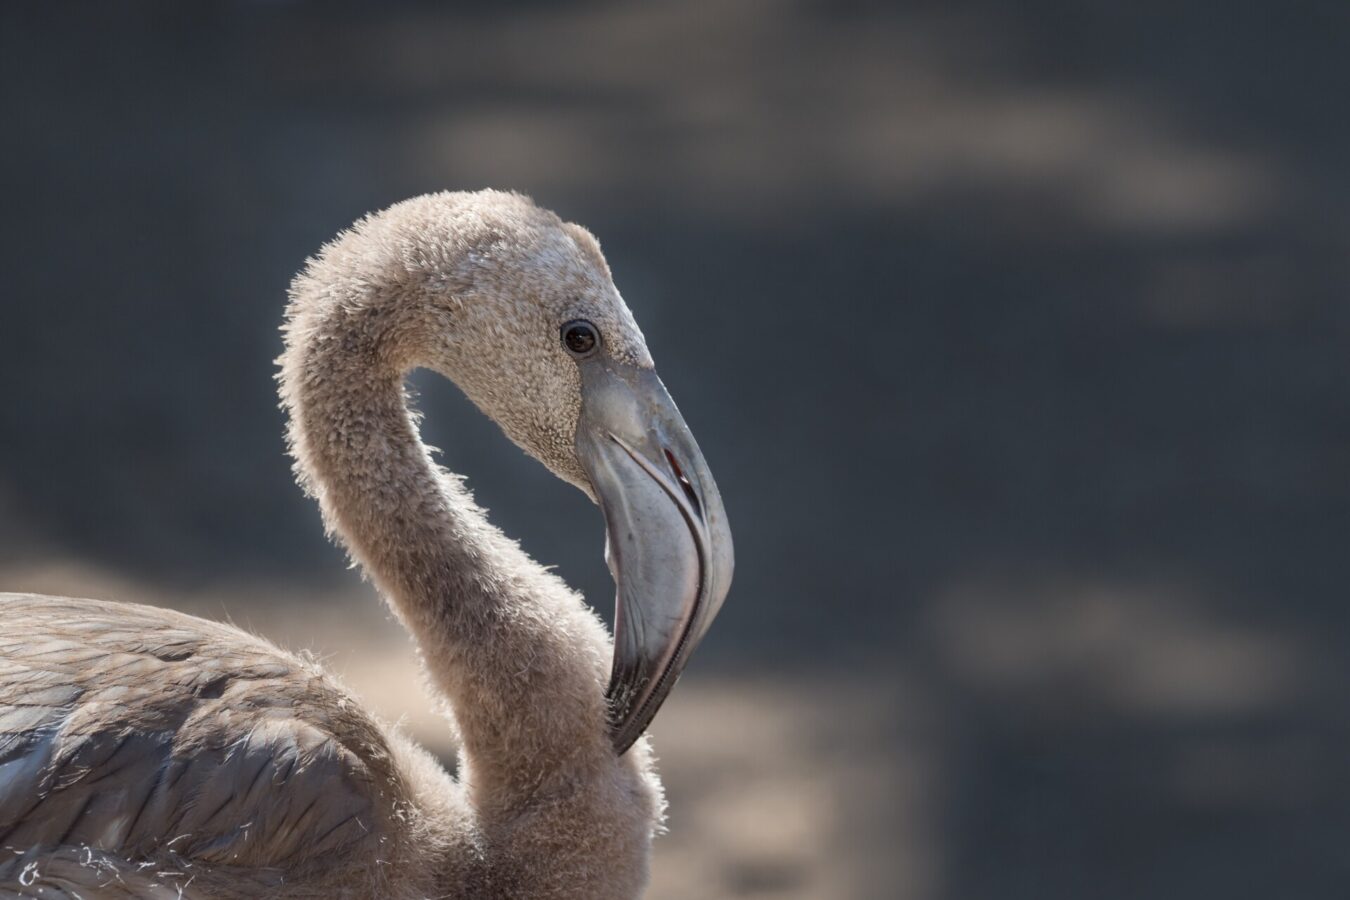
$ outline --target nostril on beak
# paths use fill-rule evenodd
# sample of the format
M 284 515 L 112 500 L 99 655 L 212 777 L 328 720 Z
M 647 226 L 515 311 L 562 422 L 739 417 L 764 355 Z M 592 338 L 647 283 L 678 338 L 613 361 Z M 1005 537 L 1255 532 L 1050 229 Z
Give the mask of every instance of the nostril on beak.
M 691 483 L 682 470 L 676 458 L 670 449 L 663 447 L 665 455 L 677 482 L 681 487 L 695 512 L 701 519 L 703 514 L 698 496 Z

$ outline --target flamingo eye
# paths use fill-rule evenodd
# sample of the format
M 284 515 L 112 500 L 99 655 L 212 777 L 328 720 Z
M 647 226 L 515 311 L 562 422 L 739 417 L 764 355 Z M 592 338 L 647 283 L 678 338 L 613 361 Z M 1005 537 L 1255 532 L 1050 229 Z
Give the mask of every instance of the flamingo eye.
M 600 344 L 600 337 L 596 327 L 586 320 L 577 319 L 567 322 L 562 326 L 561 333 L 562 342 L 570 354 L 576 357 L 581 358 L 591 355 Z

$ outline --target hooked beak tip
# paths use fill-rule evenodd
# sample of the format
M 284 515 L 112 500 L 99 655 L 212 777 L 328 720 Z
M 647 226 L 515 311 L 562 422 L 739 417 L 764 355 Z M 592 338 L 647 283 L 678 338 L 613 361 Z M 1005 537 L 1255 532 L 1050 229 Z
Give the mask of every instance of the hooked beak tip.
M 654 372 L 610 364 L 583 368 L 583 411 L 577 434 L 577 450 L 607 522 L 606 555 L 617 589 L 613 667 L 608 692 L 614 748 L 622 755 L 649 726 L 720 607 L 730 581 L 732 562 L 730 535 L 716 485 L 685 423 Z
M 679 628 L 666 637 L 657 658 L 664 657 L 654 671 L 649 671 L 650 657 L 629 665 L 617 646 L 611 680 L 607 695 L 610 704 L 612 737 L 617 755 L 622 755 L 642 735 L 674 686 L 696 642 L 706 628 L 706 618 L 703 613 L 707 594 L 708 534 L 703 515 L 704 505 L 672 450 L 663 444 L 658 444 L 665 467 L 637 450 L 616 434 L 610 433 L 609 438 L 655 483 L 678 510 L 687 529 L 697 560 L 696 588 L 675 617 Z M 641 610 L 622 603 L 618 606 L 616 618 L 626 618 L 641 614 Z M 623 625 L 616 621 L 616 631 L 622 633 Z

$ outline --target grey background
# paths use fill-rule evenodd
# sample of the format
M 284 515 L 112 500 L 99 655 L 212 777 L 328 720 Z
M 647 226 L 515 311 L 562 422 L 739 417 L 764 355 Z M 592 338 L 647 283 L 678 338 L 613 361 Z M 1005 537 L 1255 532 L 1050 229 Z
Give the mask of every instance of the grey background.
M 934 822 L 942 857 L 931 894 L 945 898 L 1342 897 L 1350 884 L 1347 748 L 1350 408 L 1346 360 L 1350 274 L 1350 8 L 1343 3 L 1063 2 L 370 5 L 7 3 L 0 11 L 0 562 L 71 555 L 182 590 L 235 577 L 321 585 L 348 577 L 288 474 L 272 380 L 286 282 L 308 254 L 359 215 L 424 190 L 515 187 L 594 231 L 722 488 L 738 541 L 736 588 L 695 666 L 729 677 L 787 677 L 921 696 L 922 726 L 899 704 L 877 740 L 937 742 L 946 768 Z M 595 599 L 609 596 L 599 520 L 583 498 L 519 454 L 449 386 L 418 376 L 427 433 L 505 529 Z M 772 896 L 772 878 L 743 892 Z

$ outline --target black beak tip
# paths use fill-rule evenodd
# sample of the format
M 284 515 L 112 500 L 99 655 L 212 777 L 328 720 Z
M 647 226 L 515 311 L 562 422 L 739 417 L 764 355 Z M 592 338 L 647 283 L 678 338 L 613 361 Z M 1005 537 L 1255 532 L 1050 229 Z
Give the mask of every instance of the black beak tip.
M 621 756 L 634 744 L 645 728 L 645 723 L 640 727 L 635 727 L 637 722 L 632 709 L 632 691 L 616 683 L 611 685 L 606 697 L 609 709 L 609 725 L 610 735 L 616 754 Z
M 616 754 L 622 756 L 645 732 L 664 700 L 664 691 L 662 696 L 651 694 L 644 696 L 640 689 L 616 679 L 611 685 L 606 695 L 610 710 L 609 719 L 610 735 Z

